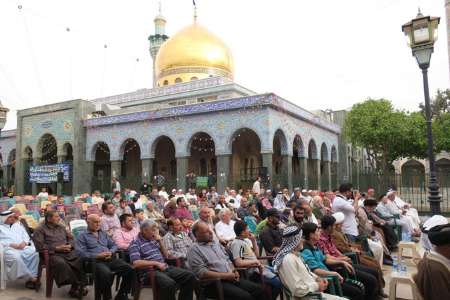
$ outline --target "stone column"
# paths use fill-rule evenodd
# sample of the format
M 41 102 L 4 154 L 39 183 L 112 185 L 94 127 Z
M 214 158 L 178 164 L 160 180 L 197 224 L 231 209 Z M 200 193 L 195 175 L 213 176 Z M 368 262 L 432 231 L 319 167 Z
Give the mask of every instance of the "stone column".
M 144 181 L 148 184 L 151 185 L 152 181 L 151 179 L 153 174 L 153 163 L 154 159 L 152 158 L 146 158 L 142 159 L 142 181 Z
M 283 162 L 282 163 L 282 169 L 283 177 L 285 177 L 287 181 L 287 186 L 290 192 L 293 188 L 292 177 L 292 156 L 290 155 L 283 155 L 282 158 Z
M 225 190 L 229 183 L 228 181 L 229 177 L 230 167 L 230 161 L 231 155 L 229 154 L 221 154 L 223 155 L 218 155 L 216 156 L 217 164 L 217 190 L 219 194 L 222 194 Z
M 308 187 L 308 180 L 307 163 L 307 159 L 304 157 L 299 157 L 300 172 L 301 184 L 300 188 L 307 189 Z
M 262 157 L 262 166 L 266 168 L 267 168 L 267 175 L 270 179 L 270 181 L 269 185 L 273 184 L 272 183 L 273 165 L 273 153 L 271 152 L 269 153 L 261 153 Z M 264 183 L 264 178 L 262 180 Z M 267 188 L 269 187 L 264 187 Z
M 333 164 L 329 161 L 327 161 L 325 166 L 328 177 L 328 187 L 327 187 L 329 191 L 331 191 L 333 187 L 332 186 L 332 181 L 331 168 L 331 164 Z
M 177 171 L 177 189 L 182 189 L 184 192 L 186 189 L 186 177 L 188 166 L 188 161 L 189 157 L 176 157 Z
M 37 183 L 35 182 L 33 182 L 32 185 L 32 195 L 37 195 L 38 193 L 37 187 Z M 33 165 L 38 165 L 40 162 L 40 158 L 33 158 Z
M 8 165 L 4 165 L 2 168 L 3 173 L 2 182 L 2 186 L 3 186 L 7 188 L 8 188 L 9 173 L 8 170 L 9 172 L 9 167 Z
M 63 183 L 57 182 L 57 195 L 62 195 L 63 191 Z M 65 156 L 61 155 L 60 154 L 57 158 L 57 160 L 58 164 L 59 164 L 63 163 Z
M 321 173 L 320 162 L 322 162 L 318 159 L 312 161 L 314 162 L 312 163 L 316 164 L 317 178 L 317 190 L 321 191 Z
M 86 178 L 87 183 L 88 181 L 87 188 L 87 192 L 91 193 L 93 192 L 92 185 L 93 187 L 92 182 L 94 179 L 94 167 L 95 161 L 87 161 L 85 162 Z

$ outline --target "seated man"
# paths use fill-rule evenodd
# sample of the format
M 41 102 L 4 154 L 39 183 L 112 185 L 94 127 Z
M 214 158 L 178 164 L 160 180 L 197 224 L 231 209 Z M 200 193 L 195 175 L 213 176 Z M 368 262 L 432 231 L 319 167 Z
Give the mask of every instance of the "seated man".
M 395 187 L 393 187 L 387 192 L 389 193 L 393 193 L 394 197 L 393 201 L 399 209 L 406 210 L 405 215 L 411 218 L 413 225 L 414 228 L 420 228 L 421 221 L 419 217 L 417 209 L 413 208 L 410 203 L 408 203 L 402 200 L 397 194 Z
M 121 215 L 126 214 L 131 214 L 133 213 L 131 208 L 128 205 L 126 200 L 125 199 L 121 199 L 119 202 L 119 208 L 118 206 L 115 210 L 115 214 L 120 218 Z
M 302 227 L 304 220 L 305 215 L 305 211 L 304 207 L 300 204 L 297 204 L 293 210 L 291 217 L 289 219 L 289 225 L 296 226 L 300 228 Z
M 267 223 L 266 225 L 258 237 L 260 238 L 265 251 L 268 256 L 273 256 L 278 250 L 282 243 L 282 234 L 279 228 L 280 218 L 280 214 L 278 210 L 274 208 L 267 210 Z
M 303 247 L 302 238 L 302 230 L 297 226 L 288 226 L 283 231 L 283 243 L 276 255 L 275 255 L 273 264 L 275 270 L 278 273 L 283 284 L 290 292 L 295 299 L 300 298 L 305 299 L 309 293 L 320 292 L 324 299 L 337 300 L 343 300 L 344 298 L 322 293 L 327 289 L 328 283 L 327 279 L 323 279 L 312 272 L 305 264 L 302 259 L 298 254 Z
M 227 243 L 232 241 L 236 236 L 234 231 L 234 227 L 235 221 L 231 219 L 232 215 L 232 212 L 227 208 L 222 208 L 219 213 L 219 217 L 220 221 L 215 225 L 215 230 L 217 235 L 219 239 L 223 240 Z
M 101 230 L 108 234 L 109 238 L 113 236 L 114 231 L 120 229 L 120 222 L 118 217 L 115 213 L 115 206 L 112 202 L 108 201 L 107 201 L 102 204 L 103 217 L 102 215 L 101 220 Z
M 271 267 L 262 265 L 255 253 L 259 253 L 259 248 L 256 241 L 255 236 L 251 234 L 246 223 L 239 219 L 234 226 L 234 230 L 236 234 L 236 239 L 232 241 L 230 248 L 235 266 L 239 268 L 248 268 L 249 278 L 255 282 L 260 282 L 260 272 L 262 272 L 266 282 L 268 282 L 272 287 L 272 299 L 277 299 L 281 289 L 281 283 Z
M 375 227 L 382 231 L 386 245 L 389 250 L 392 250 L 396 248 L 398 244 L 398 238 L 392 226 L 388 224 L 386 220 L 384 220 L 378 216 L 376 212 L 376 208 L 378 204 L 376 200 L 371 198 L 367 198 L 363 204 L 363 208 L 367 215 L 369 219 Z
M 407 219 L 401 216 L 401 212 L 392 202 L 389 198 L 384 195 L 382 195 L 377 206 L 376 211 L 379 216 L 385 220 L 386 220 L 389 225 L 394 225 L 396 224 L 402 226 L 402 233 L 406 233 L 412 235 L 414 232 L 411 222 Z M 398 219 L 395 217 L 398 216 Z
M 0 213 L 0 242 L 4 248 L 4 255 L 6 278 L 12 281 L 23 278 L 27 280 L 26 287 L 32 289 L 36 288 L 39 260 L 39 256 L 35 249 L 34 245 L 26 231 L 19 221 L 16 215 L 10 211 L 4 211 Z
M 333 242 L 331 235 L 333 234 L 336 220 L 333 216 L 324 216 L 321 221 L 320 239 L 315 243 L 322 251 L 325 254 L 326 258 L 331 260 L 345 262 L 352 264 L 352 262 L 350 258 L 344 255 L 338 250 Z M 366 288 L 366 292 L 374 293 L 374 295 L 379 295 L 384 297 L 388 296 L 382 293 L 381 285 L 381 281 L 377 281 L 382 277 L 381 270 L 361 265 L 362 264 L 353 264 L 352 267 L 354 269 L 357 279 L 363 283 Z
M 176 218 L 175 219 L 171 219 L 167 221 L 167 223 L 169 230 L 167 234 L 163 238 L 164 245 L 167 250 L 169 258 L 177 258 L 186 259 L 187 252 L 192 245 L 192 241 L 185 231 L 183 231 L 183 227 L 181 221 Z
M 129 248 L 130 260 L 133 266 L 139 273 L 144 278 L 149 267 L 153 267 L 157 270 L 155 276 L 159 291 L 160 300 L 174 300 L 178 287 L 180 291 L 178 298 L 180 300 L 193 300 L 193 291 L 195 280 L 194 274 L 190 271 L 176 267 L 168 266 L 165 262 L 165 258 L 169 257 L 158 231 L 158 227 L 157 223 L 151 220 L 145 220 L 140 226 L 140 232 L 137 238 L 131 244 Z
M 94 280 L 99 287 L 104 299 L 112 299 L 111 290 L 115 273 L 121 277 L 121 286 L 115 298 L 117 300 L 128 300 L 128 293 L 130 292 L 132 283 L 135 279 L 135 273 L 132 267 L 122 260 L 115 258 L 113 254 L 117 251 L 117 247 L 111 238 L 104 231 L 100 229 L 100 216 L 92 214 L 87 217 L 88 228 L 78 236 L 76 243 L 76 252 L 80 258 L 95 259 L 95 276 Z
M 113 235 L 113 239 L 119 250 L 127 250 L 130 244 L 137 236 L 139 232 L 138 227 L 134 226 L 134 217 L 130 214 L 122 214 L 119 219 L 120 220 L 121 228 L 114 231 Z
M 433 249 L 419 262 L 417 275 L 412 276 L 424 300 L 437 300 L 450 299 L 450 288 L 449 284 L 450 280 L 450 224 L 433 226 L 428 232 L 428 238 L 433 247 Z
M 224 248 L 218 243 L 213 241 L 213 234 L 208 225 L 203 222 L 196 222 L 192 229 L 194 235 L 197 240 L 190 249 L 187 256 L 188 264 L 190 266 L 197 278 L 202 280 L 215 279 L 220 279 L 222 284 L 225 299 L 255 300 L 263 298 L 263 292 L 261 286 L 247 280 L 239 278 L 239 273 L 235 270 L 233 265 L 226 254 Z M 217 297 L 217 290 L 214 282 L 204 286 L 207 297 Z
M 176 201 L 177 205 L 177 207 L 175 213 L 175 217 L 181 219 L 186 219 L 193 220 L 193 218 L 192 214 L 188 208 L 188 206 L 184 197 L 178 197 Z
M 74 242 L 72 236 L 60 222 L 60 217 L 57 211 L 48 211 L 45 216 L 45 222 L 39 225 L 34 232 L 33 239 L 37 249 L 40 252 L 47 250 L 49 254 L 50 271 L 58 287 L 71 284 L 69 295 L 76 298 L 87 295 L 87 289 L 82 288 L 86 284 L 86 280 L 81 260 L 75 252 L 74 247 Z
M 325 256 L 321 250 L 316 245 L 320 238 L 320 230 L 315 223 L 304 223 L 302 227 L 303 235 L 305 242 L 301 255 L 304 261 L 312 272 L 319 276 L 336 276 L 341 283 L 343 294 L 350 299 L 355 300 L 360 300 L 367 299 L 364 293 L 364 290 L 358 285 L 353 282 L 345 280 L 338 272 L 329 270 L 327 265 L 331 265 L 343 267 L 350 273 L 354 272 L 353 266 L 345 261 L 338 261 Z M 366 293 L 371 293 L 374 291 L 366 291 Z

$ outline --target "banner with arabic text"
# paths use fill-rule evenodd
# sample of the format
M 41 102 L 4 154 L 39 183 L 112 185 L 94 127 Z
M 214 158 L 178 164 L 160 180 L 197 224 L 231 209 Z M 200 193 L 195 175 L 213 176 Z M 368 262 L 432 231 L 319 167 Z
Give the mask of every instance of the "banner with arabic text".
M 30 182 L 41 183 L 48 183 L 57 182 L 57 176 L 58 172 L 64 172 L 64 182 L 70 181 L 70 164 L 62 163 L 61 164 L 43 165 L 35 165 L 30 167 Z

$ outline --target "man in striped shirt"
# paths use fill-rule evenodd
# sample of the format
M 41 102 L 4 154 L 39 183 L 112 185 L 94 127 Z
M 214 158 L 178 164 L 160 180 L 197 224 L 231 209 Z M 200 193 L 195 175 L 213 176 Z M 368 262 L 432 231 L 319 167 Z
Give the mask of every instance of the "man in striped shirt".
M 169 256 L 160 236 L 157 223 L 151 220 L 144 220 L 140 226 L 140 232 L 136 239 L 130 244 L 129 249 L 130 261 L 140 275 L 145 275 L 147 268 L 152 267 L 156 269 L 155 275 L 160 297 L 161 300 L 175 300 L 176 288 L 180 288 L 178 299 L 183 300 L 193 300 L 193 289 L 195 281 L 194 274 L 190 271 L 176 267 L 168 266 L 164 260 Z M 147 278 L 146 275 L 140 278 Z

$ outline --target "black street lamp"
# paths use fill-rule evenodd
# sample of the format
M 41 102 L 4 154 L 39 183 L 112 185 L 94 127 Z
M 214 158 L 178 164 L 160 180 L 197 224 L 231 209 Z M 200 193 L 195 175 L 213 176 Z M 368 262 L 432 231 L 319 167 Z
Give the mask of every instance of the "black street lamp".
M 10 110 L 7 108 L 2 106 L 1 101 L 0 102 L 0 137 L 1 135 L 1 131 L 4 127 L 5 126 L 7 117 L 7 112 Z M 4 178 L 6 174 L 3 174 L 2 180 L 0 188 L 0 198 L 4 197 L 3 196 L 3 190 Z M 0 148 L 1 150 L 1 145 Z
M 439 186 L 437 182 L 435 160 L 433 148 L 432 124 L 428 80 L 428 69 L 430 64 L 431 56 L 434 48 L 434 44 L 437 39 L 437 29 L 440 18 L 438 17 L 423 16 L 420 11 L 416 17 L 416 18 L 402 26 L 402 30 L 406 36 L 413 55 L 416 59 L 421 70 L 422 70 L 423 78 L 425 105 L 427 129 L 428 151 L 428 156 L 430 167 L 429 192 L 428 200 L 430 204 L 432 215 L 440 214 L 440 206 L 441 198 L 439 192 Z

